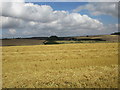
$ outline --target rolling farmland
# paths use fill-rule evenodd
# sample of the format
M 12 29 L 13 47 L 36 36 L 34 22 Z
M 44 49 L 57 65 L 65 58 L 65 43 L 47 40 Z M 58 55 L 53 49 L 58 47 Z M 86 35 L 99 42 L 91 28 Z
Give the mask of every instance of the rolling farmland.
M 3 88 L 55 88 L 117 88 L 118 82 L 118 43 L 79 43 L 75 44 L 67 44 L 49 45 L 45 45 L 25 46 L 10 46 L 2 47 L 2 61 L 3 73 L 2 71 L 3 77 Z
M 69 37 L 58 37 L 56 41 L 55 39 L 54 42 L 56 42 L 56 43 L 52 43 L 50 44 L 55 44 L 59 43 L 57 44 L 64 44 L 79 43 L 98 43 L 105 42 L 110 43 L 119 42 L 118 37 L 119 39 L 119 35 L 97 35 L 93 36 L 90 36 L 86 37 L 88 36 L 83 36 Z M 3 43 L 0 43 L 0 46 L 21 46 L 25 45 L 23 46 L 32 45 L 41 45 L 45 44 L 44 42 L 48 41 L 47 39 L 51 38 L 49 37 L 32 37 L 30 38 L 21 38 L 17 39 L 17 38 L 12 39 L 14 38 L 9 39 L 11 38 L 7 39 L 3 39 L 1 40 L 0 38 L 0 41 Z

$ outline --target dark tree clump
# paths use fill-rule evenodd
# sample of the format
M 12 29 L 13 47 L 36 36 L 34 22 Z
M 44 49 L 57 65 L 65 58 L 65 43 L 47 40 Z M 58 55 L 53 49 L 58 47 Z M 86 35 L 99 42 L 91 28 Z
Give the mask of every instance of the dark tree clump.
M 55 41 L 59 40 L 60 39 L 56 36 L 51 36 L 43 43 L 46 44 L 60 44 Z
M 60 39 L 56 36 L 51 36 L 46 40 L 50 41 L 54 41 Z

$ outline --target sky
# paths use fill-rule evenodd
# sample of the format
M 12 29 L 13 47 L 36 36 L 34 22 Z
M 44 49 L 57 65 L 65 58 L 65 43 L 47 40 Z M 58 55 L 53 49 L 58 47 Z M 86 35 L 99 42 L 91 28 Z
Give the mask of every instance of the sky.
M 118 31 L 118 25 L 119 27 L 118 20 L 118 3 L 114 2 L 5 2 L 1 5 L 0 3 L 0 8 L 2 8 L 2 10 L 0 12 L 0 23 L 2 30 L 2 37 L 5 38 L 25 37 L 48 37 L 54 35 L 61 36 L 59 37 L 65 36 L 63 37 L 72 36 L 76 36 L 93 35 L 110 34 Z

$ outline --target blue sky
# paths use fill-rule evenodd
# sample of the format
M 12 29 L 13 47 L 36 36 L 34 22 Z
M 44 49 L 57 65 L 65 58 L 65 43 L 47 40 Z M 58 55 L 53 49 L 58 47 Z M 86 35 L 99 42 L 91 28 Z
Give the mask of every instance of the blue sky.
M 34 4 L 41 5 L 49 5 L 55 10 L 65 10 L 70 12 L 74 9 L 81 5 L 84 5 L 88 3 L 86 2 L 33 2 Z

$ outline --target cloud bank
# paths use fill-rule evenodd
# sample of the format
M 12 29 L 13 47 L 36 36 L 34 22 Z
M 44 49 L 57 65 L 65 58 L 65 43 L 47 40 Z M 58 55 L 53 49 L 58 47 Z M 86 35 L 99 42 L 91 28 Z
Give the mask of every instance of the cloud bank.
M 70 13 L 67 11 L 55 11 L 51 6 L 47 5 L 36 5 L 32 3 L 28 3 L 20 2 L 21 3 L 15 2 L 17 3 L 9 2 L 3 2 L 1 8 L 2 8 L 2 12 L 0 12 L 1 17 L 2 21 L 0 21 L 0 22 L 5 33 L 3 33 L 3 37 L 22 36 L 48 36 L 52 35 L 65 36 L 85 35 L 90 34 L 100 34 L 101 32 L 105 32 L 106 27 L 104 27 L 103 23 L 96 19 L 94 19 L 90 17 L 87 15 L 82 15 L 78 13 L 74 12 L 75 13 Z
M 116 17 L 118 17 L 118 3 L 116 2 L 98 2 L 100 3 L 96 2 L 98 3 L 90 3 L 86 5 L 77 7 L 77 8 L 72 11 L 74 12 L 78 12 L 84 9 L 85 11 L 85 9 L 89 11 L 91 14 L 92 15 L 96 15 L 94 16 L 101 15 L 108 15 Z

